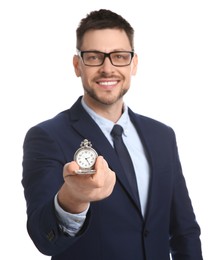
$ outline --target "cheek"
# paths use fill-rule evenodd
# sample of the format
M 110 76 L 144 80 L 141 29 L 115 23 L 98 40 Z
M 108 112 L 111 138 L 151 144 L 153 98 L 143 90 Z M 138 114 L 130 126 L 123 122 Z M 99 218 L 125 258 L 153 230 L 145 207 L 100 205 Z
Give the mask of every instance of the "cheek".
M 81 77 L 82 84 L 85 86 L 90 86 L 91 84 L 91 82 L 94 78 L 94 74 L 91 72 L 87 70 L 80 70 L 79 73 L 80 71 L 79 77 Z
M 81 65 L 79 65 L 76 69 L 77 72 L 76 73 L 77 76 L 88 79 L 92 79 L 96 73 L 93 69 L 94 68 L 88 67 L 84 67 Z
M 92 76 L 90 72 L 87 70 L 80 70 L 80 74 L 81 78 L 85 81 L 91 80 Z

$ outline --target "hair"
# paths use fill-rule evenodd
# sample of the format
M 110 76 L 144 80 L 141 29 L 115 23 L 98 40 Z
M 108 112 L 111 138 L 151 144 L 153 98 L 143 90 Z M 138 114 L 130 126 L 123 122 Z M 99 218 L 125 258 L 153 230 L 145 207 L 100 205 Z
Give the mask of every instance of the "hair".
M 134 30 L 132 27 L 122 16 L 115 13 L 109 10 L 103 9 L 99 9 L 101 10 L 89 12 L 86 17 L 81 20 L 79 25 L 76 31 L 76 49 L 80 49 L 82 45 L 84 35 L 87 31 L 92 30 L 108 29 L 108 28 L 112 29 L 114 28 L 124 30 L 127 35 L 128 38 L 132 49 L 134 50 Z

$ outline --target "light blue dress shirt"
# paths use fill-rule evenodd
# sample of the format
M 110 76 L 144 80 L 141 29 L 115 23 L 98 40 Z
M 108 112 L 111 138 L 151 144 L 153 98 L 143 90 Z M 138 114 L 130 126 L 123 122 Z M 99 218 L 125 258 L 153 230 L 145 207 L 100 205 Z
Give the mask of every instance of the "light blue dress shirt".
M 141 206 L 141 210 L 144 217 L 147 202 L 149 186 L 150 178 L 150 166 L 145 154 L 144 148 L 136 130 L 129 117 L 128 112 L 128 107 L 124 103 L 123 111 L 122 115 L 116 123 L 121 125 L 124 129 L 123 136 L 123 140 L 130 154 L 135 170 Z M 85 220 L 88 209 L 80 214 L 72 214 L 64 211 L 59 205 L 57 201 L 57 196 L 55 196 L 55 206 L 56 212 L 62 228 L 65 232 L 73 236 L 78 232 Z M 112 137 L 110 133 L 115 123 L 111 121 L 100 116 L 87 106 L 82 98 L 82 104 L 84 108 L 98 125 L 113 147 L 113 142 Z

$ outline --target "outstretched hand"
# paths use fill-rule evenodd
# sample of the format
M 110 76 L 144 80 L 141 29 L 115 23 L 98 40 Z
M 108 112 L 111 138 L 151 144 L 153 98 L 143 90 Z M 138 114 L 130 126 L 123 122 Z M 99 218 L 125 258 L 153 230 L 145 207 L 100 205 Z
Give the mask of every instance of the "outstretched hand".
M 80 168 L 75 161 L 65 164 L 63 172 L 64 181 L 65 181 L 58 194 L 58 201 L 61 207 L 66 211 L 72 213 L 79 213 L 85 210 L 88 206 L 90 202 L 94 201 L 98 201 L 103 199 L 109 196 L 112 192 L 116 181 L 116 177 L 114 172 L 108 167 L 108 163 L 106 161 L 102 156 L 98 156 L 96 161 L 95 166 L 96 173 L 92 174 L 78 174 L 74 173 Z

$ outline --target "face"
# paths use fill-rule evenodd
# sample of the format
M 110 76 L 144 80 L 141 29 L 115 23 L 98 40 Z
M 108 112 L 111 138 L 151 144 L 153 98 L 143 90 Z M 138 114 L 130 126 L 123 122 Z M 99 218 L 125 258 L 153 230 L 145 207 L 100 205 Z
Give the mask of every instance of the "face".
M 84 65 L 83 61 L 79 56 L 75 55 L 73 61 L 74 66 L 76 75 L 81 78 L 84 90 L 84 98 L 86 102 L 90 105 L 95 106 L 100 105 L 112 105 L 118 103 L 123 103 L 122 99 L 124 95 L 128 90 L 130 86 L 131 82 L 131 77 L 136 74 L 137 66 L 137 57 L 135 54 L 130 65 L 123 67 L 117 67 L 111 64 L 109 58 L 106 58 L 104 62 L 101 66 L 95 67 L 91 67 Z M 90 50 L 99 51 L 107 53 L 114 51 L 132 51 L 128 38 L 126 34 L 123 30 L 115 29 L 104 29 L 100 30 L 92 30 L 85 33 L 81 50 L 86 51 Z

